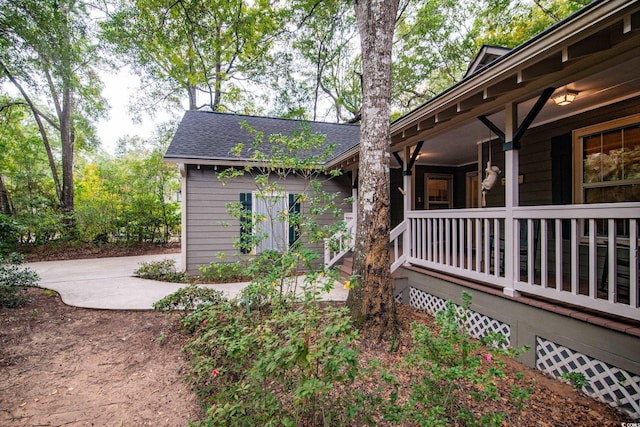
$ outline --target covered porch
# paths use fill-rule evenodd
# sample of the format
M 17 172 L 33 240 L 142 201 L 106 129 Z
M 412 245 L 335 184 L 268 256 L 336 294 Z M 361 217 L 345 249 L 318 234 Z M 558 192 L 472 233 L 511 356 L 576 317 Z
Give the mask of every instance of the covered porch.
M 640 320 L 639 260 L 640 182 L 640 28 L 640 7 L 637 2 L 596 2 L 580 15 L 560 24 L 480 69 L 470 69 L 468 75 L 459 83 L 391 124 L 392 270 L 405 266 L 417 266 L 438 274 L 473 281 L 502 291 L 508 297 L 531 296 L 634 321 Z M 335 165 L 350 173 L 357 198 L 357 150 L 337 159 Z M 338 250 L 327 254 L 326 263 L 336 262 L 350 247 L 347 238 Z M 500 171 L 491 189 L 481 189 L 492 165 Z M 354 229 L 356 219 L 349 217 L 346 236 Z

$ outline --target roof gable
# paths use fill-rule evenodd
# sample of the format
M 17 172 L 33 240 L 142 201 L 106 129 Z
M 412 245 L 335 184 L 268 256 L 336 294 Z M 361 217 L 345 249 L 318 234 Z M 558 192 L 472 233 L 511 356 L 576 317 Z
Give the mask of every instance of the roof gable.
M 289 135 L 308 127 L 312 133 L 324 135 L 326 144 L 335 144 L 334 157 L 339 155 L 358 144 L 359 140 L 359 125 L 342 124 L 285 119 L 200 111 L 186 111 L 173 138 L 164 158 L 168 160 L 189 161 L 187 160 L 229 161 L 248 160 L 251 155 L 249 149 L 254 139 L 254 135 L 243 126 L 244 122 L 251 128 L 263 133 L 266 139 L 269 135 L 276 134 Z M 239 158 L 231 154 L 231 150 L 240 143 L 245 143 L 245 148 Z M 269 152 L 268 142 L 265 142 L 264 151 Z
M 483 45 L 473 61 L 469 64 L 465 77 L 470 75 L 483 68 L 510 51 L 512 50 L 509 48 L 499 46 Z

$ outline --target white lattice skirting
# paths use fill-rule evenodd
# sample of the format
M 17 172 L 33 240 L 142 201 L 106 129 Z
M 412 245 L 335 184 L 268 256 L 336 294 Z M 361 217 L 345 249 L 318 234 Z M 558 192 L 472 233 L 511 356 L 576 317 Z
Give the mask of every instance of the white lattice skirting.
M 470 336 L 478 339 L 482 338 L 492 332 L 497 332 L 505 336 L 506 347 L 510 345 L 510 325 L 504 323 L 477 312 L 472 311 L 465 325 L 469 332 Z M 409 290 L 409 305 L 414 308 L 420 310 L 424 310 L 433 315 L 446 308 L 446 300 L 432 295 L 420 290 L 410 287 Z M 458 312 L 462 313 L 462 307 L 456 305 Z
M 582 374 L 588 382 L 583 388 L 583 392 L 598 400 L 602 401 L 620 409 L 627 413 L 635 419 L 640 419 L 640 376 L 636 375 L 540 337 L 536 337 L 536 365 L 538 369 L 556 378 L 560 378 L 564 373 L 573 372 Z

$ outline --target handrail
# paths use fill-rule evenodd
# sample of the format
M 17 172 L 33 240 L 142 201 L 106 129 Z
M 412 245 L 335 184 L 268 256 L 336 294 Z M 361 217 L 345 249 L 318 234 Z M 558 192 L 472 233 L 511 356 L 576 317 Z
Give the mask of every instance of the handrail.
M 324 240 L 324 258 L 326 267 L 331 267 L 338 261 L 348 252 L 353 249 L 354 243 L 353 245 L 354 239 L 355 229 L 357 222 L 357 220 L 355 216 L 345 223 L 345 231 L 337 233 L 333 236 Z M 330 245 L 330 241 L 337 241 L 338 245 L 338 251 L 332 251 Z
M 345 231 L 337 233 L 332 237 L 325 239 L 325 253 L 324 258 L 326 267 L 331 267 L 338 261 L 348 252 L 353 249 L 354 231 L 357 222 L 354 215 L 345 225 Z M 392 244 L 393 250 L 392 252 L 391 273 L 395 272 L 398 268 L 406 262 L 409 254 L 404 248 L 400 249 L 400 236 L 403 240 L 403 245 L 408 242 L 409 220 L 405 219 L 390 232 L 390 244 Z M 331 251 L 330 243 L 332 240 L 338 242 L 338 251 Z
M 409 227 L 409 220 L 405 219 L 392 230 L 390 234 L 390 242 L 393 246 L 393 256 L 391 264 L 391 273 L 394 273 L 399 267 L 405 263 L 409 255 L 408 251 L 404 249 L 404 244 L 408 243 L 409 233 L 408 235 Z M 400 253 L 399 239 L 402 235 L 403 241 L 403 249 Z

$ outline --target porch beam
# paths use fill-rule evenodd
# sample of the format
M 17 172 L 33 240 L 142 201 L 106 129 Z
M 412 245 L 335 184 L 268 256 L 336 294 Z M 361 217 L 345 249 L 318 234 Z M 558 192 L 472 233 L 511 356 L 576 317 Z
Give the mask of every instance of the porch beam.
M 540 112 L 555 90 L 555 87 L 547 87 L 542 93 L 519 127 L 515 128 L 517 121 L 512 124 L 514 130 L 512 134 L 508 135 L 503 132 L 492 122 L 485 116 L 479 116 L 478 119 L 494 133 L 503 143 L 503 150 L 507 151 L 520 148 L 520 141 L 524 134 Z M 506 111 L 507 115 L 510 113 Z M 512 108 L 516 108 L 514 105 Z M 508 117 L 506 120 L 509 121 Z
M 519 144 L 520 140 L 529 127 L 540 112 L 548 100 L 555 90 L 555 87 L 547 87 L 542 93 L 534 105 L 518 128 L 513 136 L 514 145 L 517 144 L 519 149 Z
M 399 164 L 401 169 L 404 171 L 404 162 L 400 155 L 399 156 L 399 152 L 393 152 L 393 155 Z
M 417 159 L 421 149 L 424 143 L 424 141 L 419 141 L 416 145 L 416 147 L 411 155 L 411 156 L 405 170 L 403 171 L 403 175 L 408 176 L 410 176 L 412 172 L 411 172 L 414 165 Z
M 506 140 L 505 139 L 505 133 L 500 129 L 492 122 L 485 116 L 479 116 L 478 119 L 479 120 L 495 134 L 503 143 L 504 144 Z

